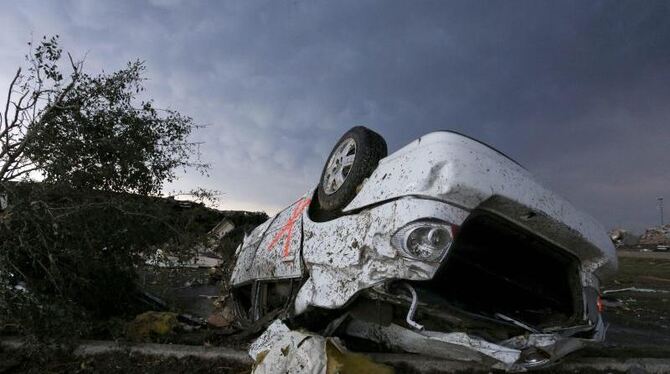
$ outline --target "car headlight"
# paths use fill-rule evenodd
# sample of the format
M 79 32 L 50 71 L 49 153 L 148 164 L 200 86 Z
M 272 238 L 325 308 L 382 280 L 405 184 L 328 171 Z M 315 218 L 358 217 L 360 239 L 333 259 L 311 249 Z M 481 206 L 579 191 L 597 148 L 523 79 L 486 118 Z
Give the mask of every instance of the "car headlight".
M 432 221 L 418 221 L 410 223 L 399 230 L 394 234 L 391 240 L 393 246 L 401 250 L 406 256 L 425 261 L 431 262 L 440 260 L 444 255 L 453 241 L 452 226 L 444 222 L 431 220 Z

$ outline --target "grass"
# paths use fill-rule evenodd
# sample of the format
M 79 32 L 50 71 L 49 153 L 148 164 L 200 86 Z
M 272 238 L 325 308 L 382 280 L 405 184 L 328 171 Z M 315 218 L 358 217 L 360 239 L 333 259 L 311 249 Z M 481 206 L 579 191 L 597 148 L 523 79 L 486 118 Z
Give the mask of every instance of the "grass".
M 649 253 L 648 257 L 619 257 L 619 272 L 602 286 L 604 290 L 613 290 L 634 287 L 642 289 L 653 289 L 661 292 L 649 292 L 629 291 L 610 293 L 605 296 L 621 301 L 621 305 L 617 306 L 606 307 L 605 314 L 606 321 L 611 324 L 607 337 L 607 342 L 610 347 L 599 352 L 601 356 L 616 352 L 616 355 L 631 357 L 668 357 L 670 353 L 670 254 Z

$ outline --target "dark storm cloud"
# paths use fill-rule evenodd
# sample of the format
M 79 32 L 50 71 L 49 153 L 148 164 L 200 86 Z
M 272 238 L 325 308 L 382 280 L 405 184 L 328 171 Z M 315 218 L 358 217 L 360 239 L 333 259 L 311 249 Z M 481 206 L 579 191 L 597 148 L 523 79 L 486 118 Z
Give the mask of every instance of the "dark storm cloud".
M 189 2 L 157 0 L 146 2 L 16 2 L 13 11 L 0 16 L 3 43 L 16 54 L 2 54 L 1 69 L 16 65 L 23 52 L 15 41 L 29 38 L 29 34 L 60 33 L 65 44 L 88 55 L 88 67 L 111 70 L 136 57 L 146 60 L 149 69 L 151 94 L 162 105 L 176 108 L 211 126 L 198 136 L 207 141 L 202 153 L 215 164 L 209 181 L 188 174 L 177 187 L 198 183 L 223 189 L 228 206 L 277 208 L 291 201 L 316 183 L 323 162 L 331 146 L 346 129 L 362 122 L 384 134 L 392 151 L 426 132 L 438 129 L 454 129 L 479 138 L 516 158 L 548 185 L 610 226 L 623 225 L 640 228 L 655 222 L 655 197 L 670 193 L 670 107 L 670 9 L 666 2 L 424 1 L 356 1 L 346 2 L 290 1 Z

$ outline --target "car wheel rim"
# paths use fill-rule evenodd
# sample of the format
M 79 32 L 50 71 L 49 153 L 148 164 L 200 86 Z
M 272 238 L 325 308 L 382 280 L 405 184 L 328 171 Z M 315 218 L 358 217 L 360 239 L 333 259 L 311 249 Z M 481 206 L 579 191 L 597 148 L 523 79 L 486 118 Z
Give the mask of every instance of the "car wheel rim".
M 356 154 L 356 143 L 353 138 L 348 138 L 339 145 L 329 160 L 327 164 L 323 182 L 323 188 L 325 193 L 329 195 L 334 193 L 339 190 L 346 180 L 354 163 Z

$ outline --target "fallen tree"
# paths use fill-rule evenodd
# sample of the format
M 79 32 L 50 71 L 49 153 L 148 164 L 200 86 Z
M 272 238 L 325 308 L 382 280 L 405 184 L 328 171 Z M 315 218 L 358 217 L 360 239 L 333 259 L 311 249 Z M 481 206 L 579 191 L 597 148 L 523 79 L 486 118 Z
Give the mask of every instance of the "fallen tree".
M 69 186 L 40 183 L 20 183 L 8 187 L 8 196 L 12 204 L 0 217 L 0 291 L 0 327 L 44 335 L 89 335 L 95 327 L 92 323 L 114 316 L 131 315 L 138 311 L 135 298 L 136 268 L 156 253 L 156 249 L 160 247 L 163 253 L 185 259 L 193 255 L 193 249 L 205 239 L 207 232 L 225 215 L 198 204 L 183 210 L 176 201 L 133 194 L 75 189 Z

